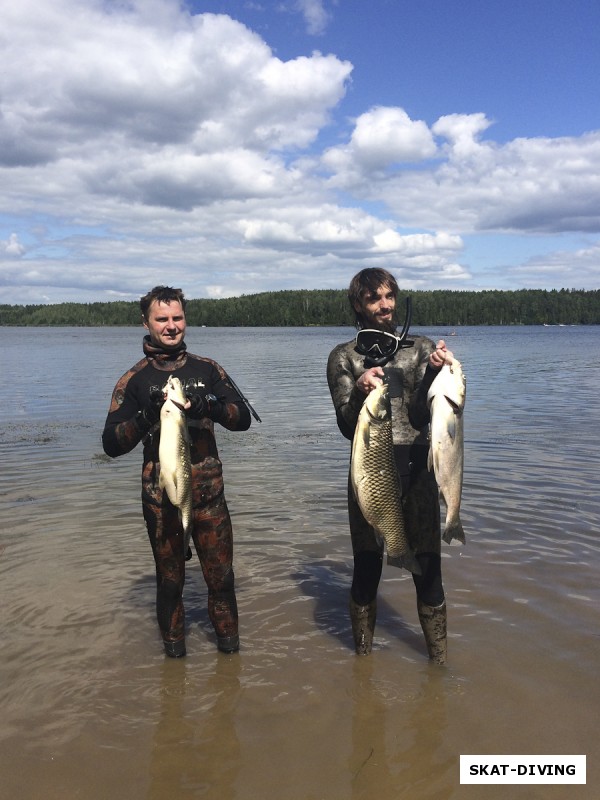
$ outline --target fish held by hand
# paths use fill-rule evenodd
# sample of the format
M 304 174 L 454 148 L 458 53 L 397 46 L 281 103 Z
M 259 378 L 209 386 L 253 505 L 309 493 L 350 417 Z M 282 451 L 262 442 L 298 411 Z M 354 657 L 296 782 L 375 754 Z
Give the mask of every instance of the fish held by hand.
M 463 415 L 466 398 L 466 379 L 459 361 L 454 359 L 449 363 L 445 363 L 429 388 L 427 399 L 431 415 L 431 440 L 428 458 L 428 469 L 433 469 L 440 492 L 446 506 L 446 515 L 443 540 L 449 544 L 454 538 L 465 544 L 465 535 L 460 516 L 460 508 L 463 482 L 464 460 L 464 422 Z
M 178 510 L 184 536 L 183 546 L 184 557 L 187 553 L 193 524 L 192 497 L 192 472 L 186 414 L 184 410 L 187 400 L 181 383 L 178 378 L 170 376 L 164 388 L 166 398 L 160 412 L 159 473 L 159 487 L 165 490 L 170 501 Z
M 360 411 L 352 445 L 351 470 L 351 483 L 356 500 L 365 519 L 373 528 L 378 537 L 385 542 L 389 564 L 405 568 L 416 574 L 421 574 L 421 569 L 408 541 L 402 505 L 402 492 L 394 458 L 390 396 L 387 384 L 382 383 L 368 394 Z

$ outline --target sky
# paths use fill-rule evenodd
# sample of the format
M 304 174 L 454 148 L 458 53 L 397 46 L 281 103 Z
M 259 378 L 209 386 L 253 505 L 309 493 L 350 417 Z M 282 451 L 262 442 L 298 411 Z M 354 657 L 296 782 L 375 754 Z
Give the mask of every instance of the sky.
M 0 303 L 17 304 L 135 300 L 158 283 L 182 288 L 188 298 L 227 297 L 290 289 L 346 289 L 353 274 L 368 266 L 390 269 L 403 290 L 600 289 L 600 4 L 595 0 L 219 0 L 23 0 L 3 4 L 0 42 Z

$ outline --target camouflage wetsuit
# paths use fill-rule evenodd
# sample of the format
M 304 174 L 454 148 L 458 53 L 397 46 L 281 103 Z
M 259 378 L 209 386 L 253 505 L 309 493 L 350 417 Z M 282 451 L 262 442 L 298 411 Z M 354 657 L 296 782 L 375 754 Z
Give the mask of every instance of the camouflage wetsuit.
M 120 378 L 114 390 L 102 438 L 105 452 L 112 458 L 130 452 L 143 438 L 142 500 L 144 517 L 155 561 L 157 580 L 157 619 L 165 644 L 184 642 L 184 609 L 182 600 L 185 572 L 182 531 L 177 512 L 159 486 L 158 450 L 160 433 L 158 424 L 145 435 L 139 432 L 136 414 L 147 404 L 150 393 L 164 386 L 169 373 L 179 378 L 186 391 L 214 394 L 225 405 L 220 423 L 230 430 L 246 430 L 251 422 L 248 410 L 228 381 L 226 373 L 215 361 L 188 353 L 184 344 L 175 352 L 166 352 L 152 344 L 147 335 L 144 340 L 145 357 Z M 234 587 L 232 526 L 224 495 L 222 468 L 216 445 L 213 421 L 207 417 L 188 419 L 192 468 L 193 500 L 193 524 L 192 537 L 208 588 L 208 613 L 219 640 L 234 639 L 238 632 L 238 614 Z
M 444 602 L 440 561 L 441 540 L 439 494 L 433 473 L 427 469 L 429 412 L 426 400 L 428 390 L 437 372 L 428 365 L 430 355 L 435 349 L 434 343 L 426 337 L 412 337 L 413 345 L 400 348 L 384 368 L 390 387 L 392 410 L 394 450 L 403 492 L 403 506 L 409 540 L 417 555 L 423 575 L 413 577 L 419 599 L 431 606 L 437 606 Z M 365 370 L 364 357 L 356 349 L 356 344 L 354 340 L 335 347 L 329 357 L 327 371 L 328 382 L 340 430 L 351 441 L 365 396 L 356 386 L 356 381 Z M 379 544 L 373 530 L 363 517 L 349 482 L 348 487 L 349 518 L 354 560 L 354 573 L 351 595 L 356 604 L 365 605 L 374 600 L 381 575 L 383 546 Z

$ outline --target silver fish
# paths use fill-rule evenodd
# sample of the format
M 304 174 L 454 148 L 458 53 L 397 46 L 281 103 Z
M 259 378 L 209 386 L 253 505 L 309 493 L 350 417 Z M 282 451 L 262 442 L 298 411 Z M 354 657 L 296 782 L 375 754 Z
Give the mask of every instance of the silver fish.
M 388 564 L 404 567 L 417 574 L 422 571 L 408 542 L 402 507 L 402 494 L 393 451 L 391 407 L 387 384 L 382 384 L 367 395 L 359 415 L 352 446 L 351 469 L 351 484 L 358 504 L 364 517 L 373 528 L 380 539 L 384 541 L 387 549 Z
M 446 515 L 443 539 L 449 544 L 454 538 L 465 544 L 465 535 L 460 518 L 460 509 L 463 479 L 464 459 L 464 427 L 463 414 L 466 397 L 466 381 L 460 362 L 455 359 L 449 364 L 444 364 L 429 389 L 427 398 L 431 414 L 431 441 L 428 459 L 428 468 L 433 470 L 442 497 L 446 506 Z
M 178 378 L 170 376 L 164 388 L 166 398 L 160 412 L 159 473 L 159 486 L 166 491 L 168 497 L 173 506 L 177 507 L 184 534 L 184 556 L 187 552 L 192 528 L 192 471 L 190 455 L 189 437 L 184 407 L 186 399 L 181 382 Z

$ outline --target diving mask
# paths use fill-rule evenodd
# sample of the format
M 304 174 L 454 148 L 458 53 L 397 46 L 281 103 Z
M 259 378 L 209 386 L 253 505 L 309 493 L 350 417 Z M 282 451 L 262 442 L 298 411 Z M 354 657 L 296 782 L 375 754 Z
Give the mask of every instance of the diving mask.
M 356 349 L 362 355 L 368 356 L 371 359 L 378 359 L 385 358 L 389 360 L 394 356 L 398 349 L 401 341 L 399 336 L 388 332 L 375 329 L 362 329 L 357 332 L 356 341 Z
M 406 297 L 406 316 L 402 331 L 398 334 L 376 329 L 362 329 L 357 332 L 356 339 L 356 349 L 360 354 L 365 356 L 364 367 L 369 368 L 375 366 L 385 366 L 393 357 L 397 351 L 403 344 L 407 346 L 414 343 L 410 341 L 406 341 L 412 317 L 412 308 L 411 297 Z

